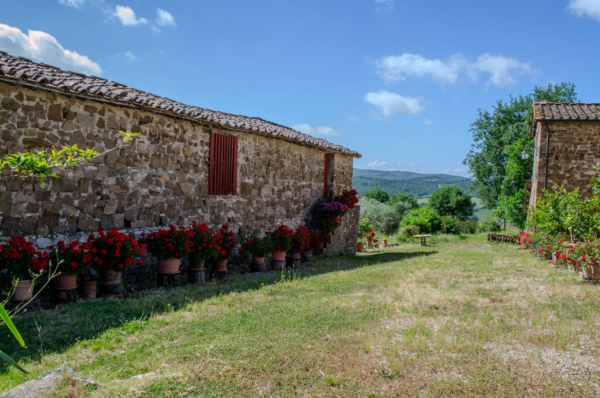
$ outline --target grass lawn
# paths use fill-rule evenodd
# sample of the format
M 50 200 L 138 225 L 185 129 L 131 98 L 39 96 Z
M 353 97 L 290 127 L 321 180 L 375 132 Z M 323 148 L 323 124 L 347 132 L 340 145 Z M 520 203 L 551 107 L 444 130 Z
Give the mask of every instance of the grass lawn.
M 476 396 L 595 396 L 600 395 L 598 345 L 599 314 L 598 286 L 581 283 L 575 274 L 547 267 L 545 263 L 510 244 L 488 244 L 483 234 L 461 240 L 454 238 L 442 239 L 434 246 L 422 248 L 413 243 L 354 257 L 331 257 L 319 259 L 313 269 L 285 275 L 240 276 L 207 288 L 192 286 L 179 290 L 151 292 L 121 301 L 107 300 L 65 306 L 57 310 L 20 317 L 16 322 L 28 345 L 27 351 L 19 348 L 5 331 L 0 339 L 0 349 L 19 359 L 32 374 L 24 376 L 12 368 L 4 368 L 0 376 L 1 391 L 65 364 L 102 384 L 97 389 L 65 384 L 57 395 L 72 397 L 200 397 L 235 396 L 303 397 Z

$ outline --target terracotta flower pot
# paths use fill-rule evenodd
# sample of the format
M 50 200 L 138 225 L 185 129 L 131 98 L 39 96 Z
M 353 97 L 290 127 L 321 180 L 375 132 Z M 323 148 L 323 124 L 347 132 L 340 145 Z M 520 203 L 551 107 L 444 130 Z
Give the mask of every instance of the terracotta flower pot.
M 373 246 L 373 240 L 371 239 L 367 239 L 367 243 L 368 247 L 372 248 Z
M 272 254 L 272 259 L 275 261 L 285 261 L 286 256 L 286 252 L 284 251 L 274 251 Z
M 383 239 L 383 246 L 386 247 L 388 246 L 388 239 Z
M 257 265 L 261 265 L 265 264 L 265 257 L 261 257 L 256 255 L 253 255 L 253 264 Z
M 313 255 L 313 249 L 308 249 L 310 250 L 305 250 L 302 254 L 302 258 L 307 259 L 311 259 Z
M 299 259 L 301 258 L 301 254 L 300 251 L 296 250 L 297 249 L 292 249 L 289 253 L 288 251 L 287 257 L 294 259 Z
M 599 264 L 595 262 L 589 262 L 582 267 L 583 275 L 584 279 L 589 279 L 597 281 L 600 280 L 600 264 Z
M 34 288 L 34 282 L 31 280 L 20 280 L 17 284 L 11 301 L 16 302 L 25 302 L 31 300 Z
M 159 259 L 158 266 L 158 273 L 165 275 L 174 275 L 179 273 L 180 259 Z
M 72 290 L 76 289 L 77 285 L 77 276 L 75 275 L 65 275 L 61 274 L 56 277 L 54 283 L 54 288 L 58 290 Z
M 227 270 L 227 259 L 221 259 L 223 260 L 219 260 L 215 261 L 213 268 L 213 272 L 226 272 Z
M 205 260 L 195 261 L 197 260 L 191 260 L 190 258 L 189 263 L 189 271 L 193 272 L 197 272 L 204 271 L 205 269 Z
M 109 286 L 117 285 L 121 284 L 121 277 L 122 273 L 111 267 L 103 267 L 100 272 L 101 276 L 101 284 Z
M 250 267 L 251 272 L 266 272 L 266 270 L 265 257 L 259 257 L 255 255 L 253 257 L 253 261 Z
M 92 299 L 96 298 L 97 285 L 97 281 L 90 281 L 86 282 L 81 282 L 80 285 L 80 290 L 79 294 L 82 299 Z
M 358 242 L 357 245 L 356 251 L 359 252 L 361 252 L 363 249 L 363 242 Z

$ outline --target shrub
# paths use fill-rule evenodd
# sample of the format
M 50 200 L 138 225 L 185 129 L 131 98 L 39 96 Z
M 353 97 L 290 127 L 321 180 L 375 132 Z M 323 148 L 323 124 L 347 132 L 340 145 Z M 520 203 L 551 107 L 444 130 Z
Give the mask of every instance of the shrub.
M 362 219 L 367 218 L 372 225 L 374 225 L 374 229 L 388 235 L 397 231 L 403 214 L 399 214 L 392 206 L 385 204 L 373 199 L 361 199 L 360 215 Z
M 401 226 L 413 225 L 420 227 L 420 232 L 424 234 L 428 234 L 433 233 L 440 231 L 441 227 L 441 221 L 440 216 L 436 214 L 432 208 L 426 206 L 416 209 L 412 210 L 404 217 L 402 221 Z
M 107 235 L 102 229 L 97 230 L 98 235 L 93 234 L 88 237 L 87 244 L 90 248 L 92 256 L 91 263 L 94 268 L 98 269 L 106 267 L 117 268 L 121 268 L 128 267 L 134 264 L 134 259 L 138 256 L 144 255 L 144 243 L 140 244 L 134 239 L 122 233 L 117 232 L 116 228 L 112 228 Z M 140 264 L 143 264 L 143 260 L 139 260 Z
M 452 216 L 441 216 L 441 227 L 440 231 L 445 234 L 458 235 L 462 233 L 458 219 Z
M 480 232 L 500 232 L 502 228 L 500 224 L 495 220 L 491 219 L 488 219 L 483 221 L 479 224 L 479 228 Z
M 474 220 L 468 220 L 464 221 L 459 221 L 459 225 L 460 229 L 463 234 L 474 234 L 477 232 L 478 226 L 477 222 Z
M 398 233 L 398 239 L 402 241 L 405 241 L 412 237 L 420 232 L 420 227 L 415 225 L 408 225 L 401 228 Z
M 453 216 L 461 220 L 465 220 L 469 218 L 473 215 L 475 204 L 473 203 L 470 195 L 466 194 L 456 185 L 445 185 L 435 190 L 429 198 L 428 205 L 436 211 L 440 216 Z

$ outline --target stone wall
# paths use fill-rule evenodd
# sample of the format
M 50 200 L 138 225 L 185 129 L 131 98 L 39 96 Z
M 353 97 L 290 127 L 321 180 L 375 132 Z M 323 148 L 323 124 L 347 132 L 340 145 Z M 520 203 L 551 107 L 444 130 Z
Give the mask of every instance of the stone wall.
M 13 236 L 27 236 L 42 248 L 58 240 L 80 239 L 99 228 L 108 229 L 113 227 L 136 235 L 171 224 L 188 225 L 195 221 L 207 224 L 212 230 L 227 222 L 238 236 L 260 233 L 281 223 L 293 227 L 303 224 L 312 204 L 323 196 L 324 151 L 290 142 L 249 132 L 219 128 L 207 124 L 184 121 L 150 112 L 69 98 L 61 95 L 0 83 L 0 156 L 34 149 L 71 144 L 101 152 L 114 148 L 120 129 L 142 134 L 129 146 L 108 153 L 85 166 L 70 169 L 58 178 L 49 178 L 43 186 L 36 182 L 0 182 L 0 220 L 3 239 Z M 239 137 L 238 168 L 238 196 L 212 196 L 208 194 L 208 165 L 210 131 Z M 335 153 L 334 194 L 352 187 L 352 157 Z M 335 236 L 340 242 L 349 239 L 341 232 Z
M 567 190 L 571 191 L 578 188 L 584 198 L 592 197 L 590 178 L 596 175 L 595 165 L 600 162 L 600 122 L 538 122 L 536 127 L 535 146 L 540 149 L 535 153 L 532 181 L 532 189 L 529 205 L 534 205 L 539 197 L 542 197 L 544 187 L 551 191 L 562 184 Z

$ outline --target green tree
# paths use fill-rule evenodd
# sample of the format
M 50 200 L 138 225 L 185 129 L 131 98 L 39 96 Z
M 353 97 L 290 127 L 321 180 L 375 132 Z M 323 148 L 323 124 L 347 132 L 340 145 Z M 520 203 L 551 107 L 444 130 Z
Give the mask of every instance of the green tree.
M 390 197 L 388 203 L 393 206 L 397 203 L 402 202 L 406 203 L 411 206 L 411 209 L 419 207 L 417 200 L 414 198 L 413 194 L 405 194 L 398 192 Z
M 423 206 L 410 211 L 402 220 L 400 226 L 405 227 L 411 225 L 420 227 L 420 233 L 426 234 L 435 233 L 441 230 L 442 223 L 441 218 L 433 209 L 427 206 Z
M 389 195 L 380 187 L 375 187 L 375 188 L 371 190 L 364 193 L 363 196 L 365 198 L 373 199 L 378 201 L 382 203 L 387 203 L 389 199 Z
M 516 97 L 510 97 L 508 102 L 498 101 L 492 112 L 479 110 L 479 115 L 477 119 L 471 126 L 474 142 L 464 161 L 474 178 L 472 188 L 490 210 L 496 208 L 502 191 L 502 186 L 506 177 L 506 163 L 512 151 L 506 149 L 521 139 L 526 140 L 526 145 L 533 146 L 533 142 L 530 138 L 533 104 L 538 101 L 561 102 L 577 102 L 577 96 L 574 83 L 562 83 L 554 86 L 550 84 L 540 87 L 536 86 L 532 94 Z M 514 181 L 514 185 L 525 189 L 525 181 Z M 522 176 L 518 172 L 515 176 Z
M 470 195 L 465 193 L 458 187 L 454 185 L 441 186 L 438 190 L 433 192 L 428 201 L 428 205 L 440 215 L 443 216 L 452 216 L 461 220 L 465 220 L 473 216 L 475 205 Z

